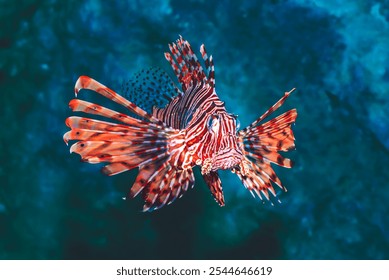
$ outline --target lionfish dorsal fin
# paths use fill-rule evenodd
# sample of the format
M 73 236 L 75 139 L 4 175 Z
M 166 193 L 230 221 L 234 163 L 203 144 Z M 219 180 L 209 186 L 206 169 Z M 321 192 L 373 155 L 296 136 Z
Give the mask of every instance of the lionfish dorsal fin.
M 165 53 L 165 58 L 168 60 L 180 83 L 184 92 L 195 83 L 199 82 L 206 83 L 215 88 L 214 69 L 213 60 L 212 56 L 208 57 L 204 44 L 200 48 L 200 52 L 204 61 L 205 69 L 202 66 L 188 41 L 184 40 L 181 35 L 180 37 L 175 43 L 169 44 L 169 48 L 171 53 Z
M 200 51 L 205 68 L 202 66 L 189 43 L 180 36 L 177 41 L 169 45 L 171 53 L 165 53 L 165 56 L 171 65 L 181 85 L 183 94 L 177 96 L 164 108 L 156 108 L 153 112 L 153 116 L 161 120 L 168 125 L 176 129 L 182 129 L 186 127 L 188 123 L 192 120 L 195 113 L 200 109 L 205 107 L 204 104 L 217 102 L 220 106 L 224 106 L 217 96 L 215 90 L 214 68 L 212 56 L 208 57 L 204 45 L 200 46 Z

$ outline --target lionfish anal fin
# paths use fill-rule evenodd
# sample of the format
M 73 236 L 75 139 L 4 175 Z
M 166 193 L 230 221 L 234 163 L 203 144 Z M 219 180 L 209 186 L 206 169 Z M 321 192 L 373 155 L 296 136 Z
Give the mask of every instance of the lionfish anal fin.
M 222 187 L 221 185 L 221 181 L 219 177 L 217 172 L 213 171 L 210 172 L 202 175 L 210 190 L 217 203 L 221 206 L 223 206 L 225 205 Z

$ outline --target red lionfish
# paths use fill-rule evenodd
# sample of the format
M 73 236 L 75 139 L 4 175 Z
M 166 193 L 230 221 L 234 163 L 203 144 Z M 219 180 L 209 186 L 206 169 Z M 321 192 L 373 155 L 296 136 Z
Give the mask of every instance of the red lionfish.
M 119 123 L 103 121 L 84 117 L 72 116 L 66 119 L 66 125 L 72 129 L 64 134 L 64 141 L 79 140 L 70 147 L 70 152 L 78 153 L 85 162 L 94 163 L 109 162 L 101 171 L 108 175 L 114 175 L 139 167 L 139 172 L 128 196 L 133 198 L 141 192 L 145 203 L 142 211 L 152 211 L 172 202 L 194 186 L 194 176 L 192 168 L 197 165 L 201 167 L 201 173 L 213 196 L 220 206 L 225 205 L 221 182 L 218 173 L 219 169 L 229 169 L 239 177 L 243 184 L 254 196 L 270 198 L 269 193 L 276 197 L 272 183 L 287 191 L 271 167 L 272 163 L 288 168 L 292 167 L 292 161 L 281 156 L 278 152 L 294 149 L 294 138 L 291 126 L 297 116 L 296 109 L 290 110 L 264 123 L 260 123 L 283 104 L 286 99 L 294 89 L 288 92 L 259 118 L 240 131 L 237 116 L 227 112 L 224 104 L 216 94 L 213 56 L 208 56 L 205 47 L 201 44 L 200 51 L 205 68 L 199 62 L 189 43 L 180 36 L 178 40 L 169 45 L 170 53 L 165 53 L 165 57 L 171 65 L 180 84 L 180 89 L 163 70 L 152 68 L 138 73 L 135 77 L 123 86 L 132 102 L 88 76 L 80 76 L 75 85 L 76 98 L 81 89 L 90 89 L 130 110 L 129 115 L 117 112 L 99 105 L 78 99 L 71 100 L 69 105 L 72 110 L 101 116 L 111 119 Z

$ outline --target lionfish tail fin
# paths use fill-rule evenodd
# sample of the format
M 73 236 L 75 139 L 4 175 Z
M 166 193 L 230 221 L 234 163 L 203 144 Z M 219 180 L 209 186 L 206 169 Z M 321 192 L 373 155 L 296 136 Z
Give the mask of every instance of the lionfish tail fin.
M 171 65 L 184 92 L 189 88 L 192 83 L 197 82 L 209 83 L 213 87 L 215 86 L 214 71 L 214 66 L 212 56 L 208 57 L 204 45 L 201 46 L 200 50 L 205 66 L 205 72 L 201 65 L 190 44 L 180 36 L 180 38 L 174 43 L 169 44 L 169 48 L 171 53 L 166 52 L 165 57 Z
M 72 116 L 66 119 L 66 124 L 71 130 L 65 133 L 63 137 L 66 144 L 72 140 L 78 141 L 70 147 L 70 152 L 78 153 L 83 161 L 94 164 L 104 162 L 109 164 L 102 168 L 102 172 L 107 175 L 115 175 L 138 167 L 140 171 L 129 196 L 133 197 L 144 190 L 147 194 L 145 198 L 147 210 L 152 208 L 157 209 L 172 201 L 183 193 L 194 181 L 191 170 L 179 174 L 171 166 L 179 155 L 172 155 L 171 151 L 172 141 L 177 145 L 183 145 L 182 135 L 180 131 L 167 126 L 146 112 L 112 90 L 90 78 L 83 76 L 77 81 L 75 89 L 77 95 L 81 89 L 90 89 L 118 103 L 144 119 L 140 120 L 96 104 L 78 99 L 71 100 L 69 105 L 72 110 L 101 116 L 117 122 L 98 120 L 84 117 Z M 172 175 L 175 179 L 167 183 Z M 165 184 L 161 184 L 161 179 Z
M 249 126 L 239 132 L 240 138 L 242 142 L 244 151 L 244 159 L 238 168 L 235 170 L 245 186 L 253 194 L 255 194 L 262 199 L 262 195 L 269 200 L 270 199 L 269 192 L 275 197 L 276 193 L 271 183 L 273 183 L 277 185 L 286 192 L 286 189 L 274 171 L 271 165 L 272 163 L 283 167 L 289 168 L 293 167 L 293 163 L 290 159 L 282 157 L 279 153 L 281 151 L 289 151 L 295 149 L 294 139 L 295 140 L 291 126 L 295 122 L 297 115 L 296 109 L 292 109 L 262 124 L 258 124 L 282 105 L 291 92 L 286 92 L 285 95 L 258 119 Z

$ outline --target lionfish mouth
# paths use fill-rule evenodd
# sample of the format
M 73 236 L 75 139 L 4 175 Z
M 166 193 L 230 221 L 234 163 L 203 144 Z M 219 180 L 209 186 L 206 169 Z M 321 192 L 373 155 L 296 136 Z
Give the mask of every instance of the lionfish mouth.
M 212 171 L 215 171 L 219 169 L 230 169 L 235 166 L 239 164 L 242 161 L 243 157 L 242 153 L 234 149 L 224 149 L 226 150 L 219 151 L 217 155 L 213 158 L 212 167 Z

